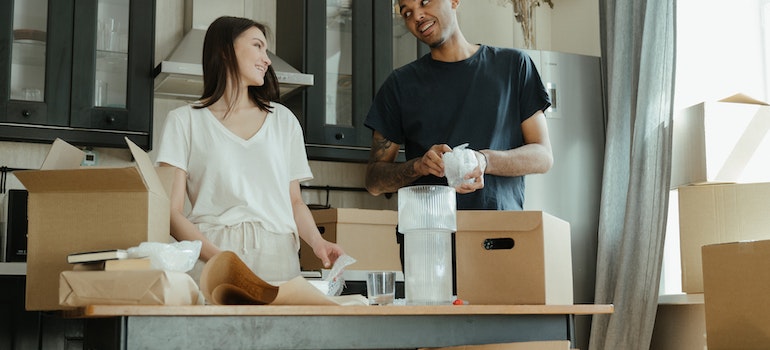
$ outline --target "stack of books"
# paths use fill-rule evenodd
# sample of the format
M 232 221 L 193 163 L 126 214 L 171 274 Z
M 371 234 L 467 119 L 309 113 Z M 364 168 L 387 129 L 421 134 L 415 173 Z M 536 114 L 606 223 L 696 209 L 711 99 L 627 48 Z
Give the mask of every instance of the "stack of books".
M 129 258 L 126 250 L 118 249 L 111 250 L 89 251 L 69 254 L 67 258 L 68 263 L 73 264 L 73 270 L 88 271 L 111 271 L 134 270 L 151 270 L 152 266 L 150 258 Z

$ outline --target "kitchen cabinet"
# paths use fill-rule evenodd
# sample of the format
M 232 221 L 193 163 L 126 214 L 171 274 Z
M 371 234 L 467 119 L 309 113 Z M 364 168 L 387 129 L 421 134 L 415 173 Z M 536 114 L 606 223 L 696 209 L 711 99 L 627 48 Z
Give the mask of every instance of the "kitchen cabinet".
M 25 276 L 9 276 L 0 274 L 0 283 L 3 287 L 0 291 L 0 349 L 84 349 L 83 338 L 84 340 L 85 320 L 77 318 L 64 318 L 53 312 L 30 311 L 25 310 L 24 302 L 25 290 Z
M 419 43 L 405 28 L 399 14 L 395 12 L 391 0 L 282 0 L 277 3 L 276 53 L 301 71 L 314 75 L 314 85 L 305 89 L 302 93 L 286 99 L 284 103 L 293 110 L 303 124 L 309 159 L 365 162 L 368 158 L 371 141 L 371 131 L 363 125 L 372 100 L 378 89 L 393 69 L 415 59 L 420 55 L 428 52 L 427 46 Z
M 0 85 L 0 139 L 5 140 L 49 143 L 57 137 L 76 145 L 112 147 L 125 147 L 124 137 L 128 137 L 145 149 L 150 149 L 152 136 L 155 0 L 16 0 L 0 2 L 0 81 L 5 83 Z

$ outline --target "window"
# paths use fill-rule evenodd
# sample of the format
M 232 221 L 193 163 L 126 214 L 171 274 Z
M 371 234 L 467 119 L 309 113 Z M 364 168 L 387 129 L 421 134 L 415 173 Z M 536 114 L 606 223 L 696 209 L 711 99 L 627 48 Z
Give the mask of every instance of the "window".
M 735 0 L 731 1 L 701 0 L 677 0 L 676 7 L 677 12 L 676 65 L 674 108 L 675 113 L 687 107 L 706 101 L 715 101 L 737 93 L 743 93 L 759 100 L 770 101 L 770 0 Z M 668 222 L 661 279 L 660 294 L 676 294 L 682 292 L 681 284 L 682 280 L 680 258 L 678 206 L 678 194 L 675 189 L 670 195 Z
M 760 0 L 761 12 L 760 10 L 761 15 L 762 37 L 762 47 L 764 50 L 764 65 L 765 75 L 764 73 L 765 81 L 765 99 L 763 100 L 770 102 L 770 0 Z

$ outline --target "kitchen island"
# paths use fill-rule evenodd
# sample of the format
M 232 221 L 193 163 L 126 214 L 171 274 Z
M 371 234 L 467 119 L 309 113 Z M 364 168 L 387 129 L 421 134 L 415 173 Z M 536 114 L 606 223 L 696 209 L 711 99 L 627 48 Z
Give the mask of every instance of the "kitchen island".
M 145 349 L 167 348 L 184 349 L 379 349 L 438 347 L 462 345 L 554 340 L 574 340 L 573 315 L 613 313 L 613 305 L 587 305 L 460 305 L 423 306 L 407 305 L 375 306 L 167 306 L 93 305 L 74 311 L 71 316 L 86 318 L 85 348 Z

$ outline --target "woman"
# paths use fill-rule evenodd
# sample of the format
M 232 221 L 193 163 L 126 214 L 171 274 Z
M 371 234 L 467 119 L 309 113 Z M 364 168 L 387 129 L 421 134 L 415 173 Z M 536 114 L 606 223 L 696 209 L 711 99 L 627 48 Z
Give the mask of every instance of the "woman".
M 296 118 L 290 110 L 278 103 L 278 84 L 267 53 L 266 26 L 248 19 L 233 17 L 219 17 L 209 27 L 204 40 L 203 61 L 204 92 L 199 101 L 191 105 L 178 108 L 169 112 L 160 140 L 157 161 L 162 166 L 171 166 L 176 168 L 171 196 L 171 234 L 178 240 L 199 240 L 203 241 L 200 258 L 191 274 L 198 281 L 204 262 L 222 250 L 232 250 L 262 279 L 268 281 L 285 281 L 299 275 L 299 238 L 304 239 L 327 268 L 344 252 L 339 246 L 322 238 L 307 207 L 301 197 L 299 182 L 313 178 L 305 152 L 302 130 Z M 185 193 L 190 200 L 191 209 L 188 215 L 184 215 Z

